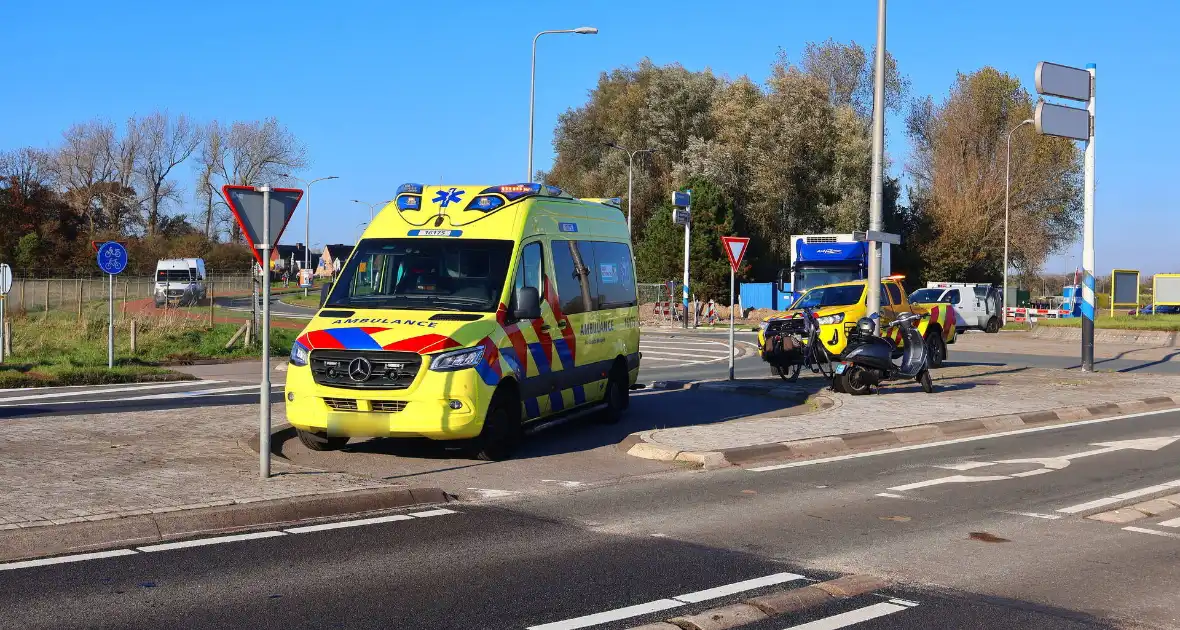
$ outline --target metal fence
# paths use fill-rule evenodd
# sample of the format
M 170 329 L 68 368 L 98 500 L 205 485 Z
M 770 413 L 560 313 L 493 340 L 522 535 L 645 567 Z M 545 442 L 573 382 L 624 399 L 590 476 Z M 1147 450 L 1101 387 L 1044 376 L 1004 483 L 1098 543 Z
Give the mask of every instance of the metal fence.
M 88 302 L 108 299 L 108 280 L 105 276 L 101 278 L 56 278 L 44 279 L 14 278 L 11 288 L 6 297 L 6 308 L 11 312 L 46 312 L 50 310 L 76 309 Z M 114 282 L 115 300 L 122 302 L 153 297 L 154 277 L 116 276 Z M 248 294 L 252 291 L 252 277 L 248 275 L 210 277 L 205 283 L 209 295 Z

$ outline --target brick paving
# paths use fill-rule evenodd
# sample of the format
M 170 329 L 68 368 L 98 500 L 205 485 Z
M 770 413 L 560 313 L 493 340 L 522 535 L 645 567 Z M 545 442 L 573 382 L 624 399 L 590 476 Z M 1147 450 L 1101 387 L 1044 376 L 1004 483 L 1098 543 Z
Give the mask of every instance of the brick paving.
M 824 390 L 821 394 L 834 400 L 837 404 L 830 409 L 801 415 L 765 414 L 722 423 L 655 430 L 645 436 L 648 441 L 683 451 L 712 451 L 908 426 L 930 422 L 1024 413 L 1066 407 L 1088 406 L 1129 401 L 1157 396 L 1180 394 L 1180 376 L 1148 374 L 1093 373 L 1048 369 L 976 366 L 949 367 L 935 371 L 935 394 L 924 394 L 916 384 L 892 384 L 885 387 L 882 394 L 856 397 Z M 803 377 L 797 385 L 784 384 L 781 380 L 753 379 L 704 383 L 701 388 L 722 390 L 753 386 L 767 391 L 787 389 L 815 393 L 823 386 L 819 379 Z
M 248 447 L 248 440 L 257 434 L 258 411 L 257 404 L 207 408 L 4 420 L 0 425 L 0 474 L 7 484 L 0 498 L 0 529 L 78 522 L 348 490 L 402 485 L 339 473 L 310 470 L 273 460 L 273 478 L 264 482 L 258 478 L 258 455 Z M 280 404 L 273 409 L 274 426 L 285 421 Z

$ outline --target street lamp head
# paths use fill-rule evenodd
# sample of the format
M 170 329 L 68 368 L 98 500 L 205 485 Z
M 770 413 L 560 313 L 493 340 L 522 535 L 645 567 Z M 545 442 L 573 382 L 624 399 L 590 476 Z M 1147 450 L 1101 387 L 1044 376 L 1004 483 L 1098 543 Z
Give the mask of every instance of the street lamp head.
M 585 26 L 574 29 L 573 32 L 579 34 L 596 34 L 600 31 L 595 27 L 587 27 Z
M 328 176 L 326 177 L 320 178 L 321 181 L 324 180 L 338 179 L 340 177 L 336 176 Z

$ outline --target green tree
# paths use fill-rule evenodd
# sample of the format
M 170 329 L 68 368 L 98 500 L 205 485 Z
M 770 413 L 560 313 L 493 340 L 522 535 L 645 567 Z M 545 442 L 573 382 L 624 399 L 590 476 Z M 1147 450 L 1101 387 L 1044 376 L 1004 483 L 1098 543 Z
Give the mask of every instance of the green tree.
M 719 186 L 704 178 L 693 178 L 685 188 L 692 190 L 692 224 L 690 247 L 690 289 L 701 300 L 713 299 L 723 301 L 728 297 L 730 267 L 720 237 L 735 235 L 733 205 Z M 683 227 L 672 223 L 672 209 L 669 204 L 659 208 L 645 227 L 644 237 L 637 246 L 635 252 L 638 277 L 641 282 L 665 282 L 672 279 L 678 287 L 683 274 Z

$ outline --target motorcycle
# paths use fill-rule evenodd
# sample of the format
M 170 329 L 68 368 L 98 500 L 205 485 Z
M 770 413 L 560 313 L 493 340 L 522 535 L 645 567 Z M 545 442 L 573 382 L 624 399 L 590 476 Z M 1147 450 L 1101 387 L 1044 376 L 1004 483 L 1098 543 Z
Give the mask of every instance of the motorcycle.
M 796 382 L 804 367 L 829 379 L 834 377 L 830 358 L 819 339 L 820 328 L 813 309 L 805 308 L 801 316 L 786 319 L 774 320 L 769 323 L 764 336 L 763 357 L 770 364 L 772 372 L 788 382 Z
M 916 326 L 916 321 L 929 316 L 925 314 L 904 313 L 886 327 L 899 327 L 904 342 L 899 363 L 893 359 L 897 349 L 893 342 L 875 334 L 876 323 L 870 318 L 861 318 L 849 334 L 848 345 L 841 361 L 834 366 L 833 389 L 855 395 L 864 395 L 870 393 L 873 387 L 889 380 L 913 380 L 920 384 L 924 392 L 933 393 L 933 385 L 929 371 L 929 357 L 923 336 Z

